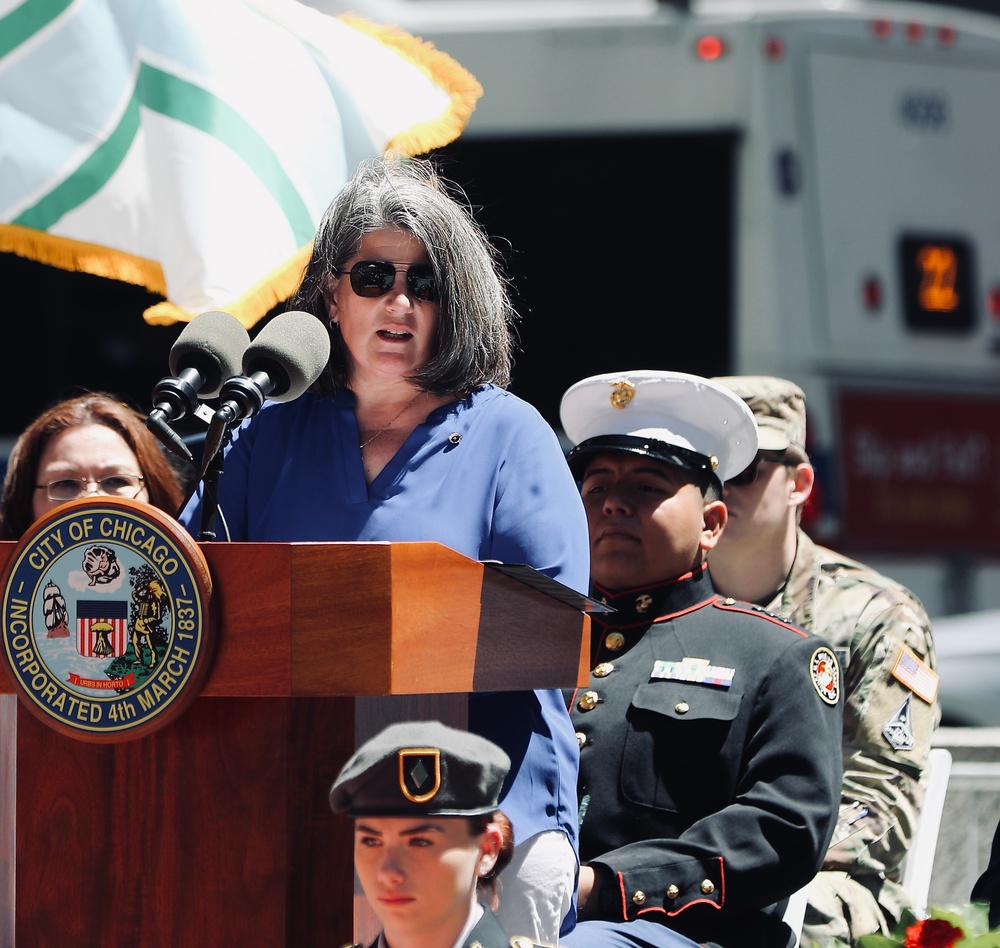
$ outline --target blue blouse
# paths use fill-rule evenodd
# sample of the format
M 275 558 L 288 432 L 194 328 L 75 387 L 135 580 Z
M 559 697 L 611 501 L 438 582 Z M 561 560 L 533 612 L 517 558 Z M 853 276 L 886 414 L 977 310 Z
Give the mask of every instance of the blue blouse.
M 232 541 L 436 541 L 472 558 L 527 564 L 585 594 L 589 583 L 589 540 L 583 505 L 554 432 L 532 406 L 502 389 L 487 385 L 461 401 L 437 408 L 418 426 L 371 484 L 365 485 L 353 394 L 346 390 L 322 397 L 309 393 L 290 403 L 269 403 L 234 435 L 219 482 L 219 503 Z M 512 759 L 512 768 L 500 803 L 514 826 L 516 843 L 550 828 L 566 832 L 576 850 L 578 744 L 560 692 L 554 690 L 472 695 L 469 727 L 502 745 Z M 201 517 L 196 498 L 181 518 L 195 534 Z M 226 536 L 220 520 L 216 534 Z

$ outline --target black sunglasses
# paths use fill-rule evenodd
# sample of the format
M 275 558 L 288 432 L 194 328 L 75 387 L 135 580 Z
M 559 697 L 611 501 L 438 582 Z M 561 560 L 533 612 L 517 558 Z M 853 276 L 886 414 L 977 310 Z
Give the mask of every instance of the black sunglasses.
M 348 273 L 352 289 L 357 296 L 367 298 L 378 298 L 388 293 L 394 287 L 397 273 L 405 273 L 408 291 L 415 300 L 422 302 L 432 302 L 438 299 L 436 283 L 432 267 L 428 264 L 414 264 L 407 267 L 398 267 L 391 262 L 374 260 L 365 260 L 357 262 Z
M 741 472 L 725 482 L 726 486 L 746 486 L 754 483 L 757 478 L 759 465 L 763 462 L 790 466 L 796 463 L 789 460 L 783 451 L 772 455 L 758 453 L 750 464 Z

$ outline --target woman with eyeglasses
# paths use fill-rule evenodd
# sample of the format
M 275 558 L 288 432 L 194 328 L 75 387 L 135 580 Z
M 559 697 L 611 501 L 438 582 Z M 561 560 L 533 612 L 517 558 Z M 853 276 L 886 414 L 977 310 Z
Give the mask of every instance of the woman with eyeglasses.
M 329 328 L 332 356 L 314 389 L 294 402 L 268 404 L 236 433 L 218 485 L 219 507 L 231 539 L 246 541 L 437 541 L 474 559 L 528 564 L 582 593 L 589 587 L 588 537 L 582 505 L 555 434 L 534 408 L 509 393 L 515 315 L 491 245 L 454 187 L 439 176 L 431 162 L 388 157 L 364 163 L 325 212 L 303 280 L 288 308 L 310 312 Z M 538 941 L 556 943 L 561 922 L 571 927 L 575 872 L 577 740 L 558 691 L 549 690 L 474 696 L 470 702 L 470 728 L 503 746 L 514 762 L 501 804 L 514 825 L 516 847 L 501 915 L 509 930 L 531 932 Z M 193 503 L 183 519 L 196 527 L 201 513 Z
M 108 395 L 92 393 L 61 401 L 40 414 L 19 437 L 10 456 L 0 501 L 0 539 L 18 539 L 36 519 L 64 502 L 92 494 L 130 498 L 148 502 L 174 516 L 183 496 L 180 480 L 154 436 L 146 429 L 143 415 Z

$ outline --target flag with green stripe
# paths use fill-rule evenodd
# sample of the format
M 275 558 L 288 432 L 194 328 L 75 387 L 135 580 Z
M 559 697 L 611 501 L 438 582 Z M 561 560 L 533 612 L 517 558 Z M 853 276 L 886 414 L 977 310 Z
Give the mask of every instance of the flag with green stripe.
M 206 309 L 228 309 L 249 327 L 295 288 L 321 214 L 361 159 L 392 149 L 414 155 L 447 144 L 461 133 L 482 90 L 476 80 L 450 57 L 404 32 L 353 18 L 334 18 L 292 0 L 0 0 L 0 248 L 57 266 L 139 283 L 167 298 L 144 314 L 154 324 L 187 320 Z

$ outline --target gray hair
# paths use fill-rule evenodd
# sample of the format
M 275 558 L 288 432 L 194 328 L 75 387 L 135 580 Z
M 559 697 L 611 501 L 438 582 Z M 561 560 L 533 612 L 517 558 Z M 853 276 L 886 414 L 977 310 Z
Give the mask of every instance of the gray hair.
M 327 324 L 331 337 L 331 358 L 313 390 L 323 393 L 347 384 L 347 351 L 338 329 L 330 326 L 322 292 L 358 250 L 363 236 L 388 227 L 404 228 L 421 241 L 427 252 L 438 286 L 439 314 L 435 352 L 410 382 L 436 395 L 463 395 L 488 382 L 505 388 L 509 384 L 513 358 L 515 314 L 496 251 L 473 216 L 466 197 L 456 185 L 441 176 L 430 161 L 389 156 L 364 161 L 326 211 L 317 230 L 312 255 L 296 295 L 289 301 L 289 308 L 308 311 Z

